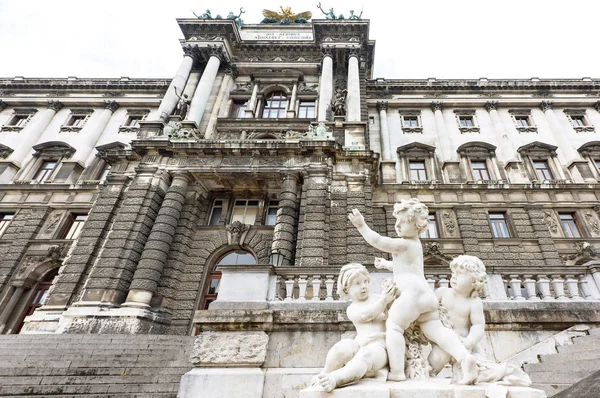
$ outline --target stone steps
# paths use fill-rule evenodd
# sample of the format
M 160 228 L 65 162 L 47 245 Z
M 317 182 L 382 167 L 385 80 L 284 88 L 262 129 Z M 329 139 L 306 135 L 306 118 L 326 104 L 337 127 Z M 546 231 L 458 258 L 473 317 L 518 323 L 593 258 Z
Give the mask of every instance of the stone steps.
M 0 397 L 25 397 L 29 396 L 60 397 L 155 397 L 159 398 L 176 397 L 181 376 L 193 367 L 187 360 L 195 338 L 190 336 L 86 335 L 9 335 L 0 337 Z
M 544 390 L 547 394 L 550 397 L 570 388 L 573 385 L 589 377 L 600 369 L 600 329 L 590 329 L 587 336 L 577 337 L 572 339 L 573 344 L 569 344 L 557 347 L 558 353 L 539 356 L 539 363 L 530 363 L 524 365 L 524 370 L 528 373 L 531 378 L 533 383 L 532 387 Z

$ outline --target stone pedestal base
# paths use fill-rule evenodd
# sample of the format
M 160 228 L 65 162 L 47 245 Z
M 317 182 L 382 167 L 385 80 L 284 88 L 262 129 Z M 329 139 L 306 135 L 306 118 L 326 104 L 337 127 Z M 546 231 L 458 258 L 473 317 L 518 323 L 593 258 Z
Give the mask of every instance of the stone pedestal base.
M 299 398 L 433 398 L 546 398 L 546 394 L 540 390 L 524 387 L 507 387 L 489 384 L 470 386 L 450 385 L 449 379 L 432 379 L 425 381 L 388 382 L 384 383 L 374 380 L 365 379 L 356 384 L 337 389 L 330 393 L 325 392 L 321 389 L 316 387 L 308 387 L 300 392 Z
M 200 397 L 223 398 L 243 397 L 248 398 L 263 398 L 264 378 L 264 370 L 257 368 L 231 368 L 227 369 L 219 368 L 197 368 L 191 370 L 182 377 L 177 398 L 195 398 Z

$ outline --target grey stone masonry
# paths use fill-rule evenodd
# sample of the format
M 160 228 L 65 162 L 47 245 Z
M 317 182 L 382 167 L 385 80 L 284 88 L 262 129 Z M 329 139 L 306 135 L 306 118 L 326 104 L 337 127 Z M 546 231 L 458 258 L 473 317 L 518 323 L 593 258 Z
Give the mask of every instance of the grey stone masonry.
M 190 181 L 190 175 L 186 172 L 174 173 L 172 182 L 161 206 L 143 251 L 138 265 L 133 277 L 130 289 L 130 294 L 127 301 L 129 302 L 132 297 L 132 291 L 142 291 L 155 294 L 162 275 L 179 221 L 185 200 L 188 185 Z M 144 304 L 151 304 L 147 302 Z
M 11 243 L 0 246 L 0 291 L 3 291 L 7 283 L 11 277 L 27 248 L 30 240 L 34 238 L 43 224 L 46 217 L 49 211 L 47 207 L 39 208 L 21 209 L 10 223 L 7 228 L 1 239 L 2 243 L 7 242 Z
M 478 233 L 475 227 L 472 215 L 472 210 L 471 206 L 455 206 L 454 209 L 456 213 L 460 236 L 462 237 L 465 254 L 480 256 L 480 251 L 478 237 Z M 489 233 L 489 237 L 491 237 L 491 233 Z
M 299 176 L 292 174 L 288 174 L 284 176 L 279 200 L 279 207 L 276 219 L 276 224 L 274 228 L 272 248 L 273 251 L 279 251 L 284 257 L 283 266 L 288 266 L 293 264 L 294 251 L 296 238 L 295 234 L 298 214 L 298 188 Z
M 342 175 L 334 176 L 331 189 L 331 203 L 330 230 L 329 234 L 330 240 L 329 250 L 332 260 L 337 264 L 343 264 L 347 263 L 347 234 L 348 230 L 347 207 L 348 184 L 346 180 Z
M 358 177 L 347 177 L 348 181 L 347 208 L 347 213 L 356 208 L 363 214 L 365 221 L 369 226 L 373 226 L 372 204 L 370 181 L 364 176 Z M 368 244 L 360 234 L 357 229 L 352 226 L 345 216 L 348 227 L 347 232 L 347 261 L 365 264 L 369 264 L 373 263 L 373 250 L 372 246 Z
M 531 223 L 534 235 L 533 237 L 536 238 L 539 244 L 539 251 L 537 254 L 538 259 L 543 260 L 546 266 L 553 266 L 562 267 L 563 265 L 562 261 L 559 256 L 556 246 L 552 237 L 548 226 L 545 221 L 542 206 L 528 205 L 526 210 Z
M 102 191 L 90 212 L 75 246 L 70 256 L 66 260 L 48 300 L 47 305 L 58 306 L 65 306 L 70 304 L 82 288 L 82 281 L 86 280 L 91 271 L 91 267 L 97 257 L 101 246 L 114 219 L 115 214 L 123 199 L 124 191 L 129 184 L 131 178 L 123 176 L 115 176 L 110 179 L 108 184 Z
M 110 232 L 104 245 L 103 249 L 94 265 L 82 297 L 83 301 L 105 301 L 119 304 L 125 300 L 134 272 L 141 256 L 142 251 L 164 197 L 164 192 L 160 187 L 149 183 L 138 175 L 134 180 L 126 193 L 122 204 L 118 209 Z
M 298 265 L 309 267 L 320 266 L 327 266 L 329 263 L 328 252 L 329 240 L 329 211 L 330 201 L 328 197 L 330 182 L 329 171 L 325 168 L 310 168 L 303 187 L 303 202 L 300 204 L 304 211 L 301 218 L 303 222 L 303 230 L 300 238 L 302 242 L 300 247 L 298 248 L 296 257 Z

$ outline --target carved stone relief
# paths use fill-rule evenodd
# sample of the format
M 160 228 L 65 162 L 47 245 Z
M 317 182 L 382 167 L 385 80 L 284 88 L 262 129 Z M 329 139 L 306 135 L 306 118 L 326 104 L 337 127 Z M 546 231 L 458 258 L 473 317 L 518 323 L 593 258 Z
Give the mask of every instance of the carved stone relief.
M 243 224 L 239 221 L 236 221 L 226 226 L 227 236 L 227 240 L 229 245 L 233 245 L 242 246 L 249 230 L 251 225 Z
M 584 216 L 585 222 L 593 236 L 600 236 L 600 223 L 596 215 L 591 211 L 586 211 L 585 213 L 584 211 Z
M 451 238 L 458 237 L 457 234 L 456 221 L 453 213 L 449 211 L 444 211 L 446 212 L 442 212 L 442 220 L 441 218 L 443 228 L 445 232 L 445 236 Z

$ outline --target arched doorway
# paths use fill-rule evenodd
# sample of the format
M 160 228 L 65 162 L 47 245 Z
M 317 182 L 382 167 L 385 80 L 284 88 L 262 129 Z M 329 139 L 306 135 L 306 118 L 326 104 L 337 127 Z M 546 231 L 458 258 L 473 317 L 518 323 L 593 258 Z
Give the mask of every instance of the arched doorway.
M 32 315 L 35 310 L 43 305 L 48 295 L 54 279 L 58 273 L 58 268 L 55 268 L 47 273 L 41 281 L 33 288 L 33 292 L 30 296 L 26 305 L 23 310 L 14 327 L 11 333 L 18 334 L 23 326 L 24 320 L 27 316 Z
M 240 250 L 229 252 L 222 256 L 211 268 L 207 278 L 200 307 L 199 309 L 204 310 L 208 309 L 209 304 L 217 298 L 219 289 L 220 281 L 222 274 L 218 267 L 222 265 L 250 265 L 257 264 L 254 255 L 248 251 Z

